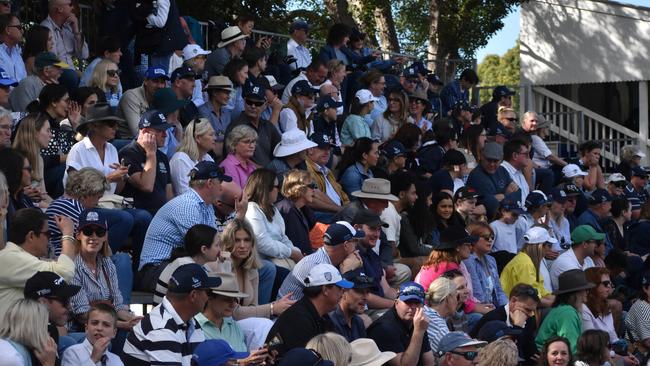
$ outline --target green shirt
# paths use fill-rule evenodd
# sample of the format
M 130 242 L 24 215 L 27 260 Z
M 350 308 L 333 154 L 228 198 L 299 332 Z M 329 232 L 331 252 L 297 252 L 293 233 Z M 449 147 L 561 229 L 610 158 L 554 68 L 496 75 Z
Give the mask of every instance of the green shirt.
M 576 349 L 577 341 L 582 331 L 581 316 L 573 306 L 569 305 L 561 305 L 552 309 L 544 319 L 536 336 L 535 341 L 537 349 L 541 350 L 545 342 L 554 335 L 565 337 L 569 342 L 571 346 L 571 353 L 575 355 Z
M 195 316 L 195 320 L 199 323 L 206 339 L 221 339 L 227 341 L 234 351 L 239 352 L 248 352 L 243 333 L 237 322 L 231 317 L 227 317 L 223 318 L 221 329 L 220 329 L 211 321 L 201 313 L 200 313 Z

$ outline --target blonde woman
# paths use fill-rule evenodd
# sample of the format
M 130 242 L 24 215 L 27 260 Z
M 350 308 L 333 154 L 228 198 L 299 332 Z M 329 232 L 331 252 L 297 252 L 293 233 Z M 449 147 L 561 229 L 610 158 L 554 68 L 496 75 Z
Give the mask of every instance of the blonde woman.
M 408 97 L 404 91 L 399 90 L 395 90 L 390 92 L 388 100 L 388 107 L 383 113 L 376 117 L 371 129 L 373 139 L 384 142 L 392 138 L 400 127 L 410 122 L 412 123 L 413 119 L 409 115 L 409 102 Z
M 227 136 L 225 142 L 228 153 L 226 157 L 219 165 L 223 168 L 225 174 L 232 177 L 234 183 L 243 189 L 249 177 L 258 166 L 252 160 L 255 151 L 258 135 L 256 131 L 251 127 L 247 125 L 238 125 L 231 130 Z
M 340 60 L 336 59 L 332 59 L 327 63 L 328 71 L 328 79 L 319 86 L 321 90 L 320 95 L 322 96 L 326 94 L 330 96 L 335 100 L 342 103 L 342 96 L 340 91 L 342 88 L 342 84 L 347 74 L 346 69 L 346 65 Z M 344 111 L 344 107 L 342 106 L 337 108 L 337 116 L 342 115 Z
M 189 188 L 189 173 L 199 161 L 214 161 L 208 153 L 216 148 L 215 132 L 208 120 L 204 118 L 196 118 L 189 123 L 185 128 L 185 132 L 176 152 L 172 157 L 170 161 L 170 165 L 172 184 L 175 195 L 180 195 L 186 192 Z
M 48 310 L 45 305 L 30 299 L 20 299 L 9 306 L 0 325 L 0 361 L 0 366 L 21 366 L 32 365 L 32 355 L 44 366 L 54 366 L 56 358 L 57 345 L 52 338 L 48 336 Z
M 423 309 L 429 323 L 427 331 L 431 349 L 438 350 L 438 345 L 443 336 L 449 332 L 446 319 L 455 314 L 458 307 L 459 300 L 459 296 L 456 285 L 453 280 L 445 277 L 440 277 L 431 283 L 426 294 L 426 304 Z
M 112 108 L 117 108 L 117 107 L 122 96 L 122 91 L 120 83 L 120 71 L 117 64 L 113 61 L 109 59 L 102 59 L 96 66 L 91 77 L 90 86 L 95 87 L 103 91 L 106 96 L 106 100 Z
M 44 164 L 41 155 L 41 150 L 47 147 L 52 137 L 52 133 L 50 129 L 50 124 L 45 114 L 32 114 L 27 116 L 20 121 L 12 147 L 22 153 L 28 160 L 32 170 L 31 175 L 33 184 L 25 189 L 25 192 L 33 201 L 38 202 L 41 208 L 46 208 L 53 199 L 46 192 L 44 177 Z
M 511 339 L 499 339 L 491 343 L 490 343 L 479 351 L 478 358 L 478 366 L 490 366 L 494 365 L 507 366 L 516 366 L 518 363 L 518 350 L 516 345 Z
M 255 317 L 271 318 L 273 316 L 278 316 L 294 303 L 287 296 L 272 303 L 268 303 L 273 284 L 274 276 L 267 280 L 260 275 L 263 264 L 259 259 L 255 235 L 251 226 L 247 220 L 241 220 L 236 218 L 227 225 L 221 236 L 221 240 L 224 251 L 229 252 L 232 264 L 231 268 L 236 277 L 241 292 L 245 293 L 250 296 L 242 299 L 234 311 L 234 318 L 241 319 Z M 264 296 L 264 305 L 260 305 L 262 296 Z
M 320 354 L 325 359 L 333 362 L 334 366 L 348 366 L 350 362 L 352 354 L 352 349 L 348 341 L 342 336 L 336 333 L 328 332 L 327 333 L 321 334 L 314 337 L 306 344 L 305 348 L 314 350 Z
M 294 245 L 300 249 L 304 256 L 313 253 L 309 237 L 309 233 L 316 223 L 312 210 L 306 206 L 313 202 L 314 196 L 314 192 L 317 187 L 309 173 L 303 170 L 291 170 L 285 174 L 281 191 L 284 198 L 275 205 L 280 212 L 285 222 L 287 237 L 291 240 Z
M 546 254 L 557 240 L 551 237 L 547 229 L 537 226 L 529 229 L 524 236 L 525 244 L 519 253 L 505 266 L 500 275 L 502 288 L 505 293 L 509 294 L 513 287 L 517 284 L 521 283 L 530 285 L 538 291 L 541 300 L 540 306 L 548 307 L 553 303 L 554 297 L 546 288 L 544 279 L 545 275 L 544 271 L 548 272 L 548 270 L 542 262 Z

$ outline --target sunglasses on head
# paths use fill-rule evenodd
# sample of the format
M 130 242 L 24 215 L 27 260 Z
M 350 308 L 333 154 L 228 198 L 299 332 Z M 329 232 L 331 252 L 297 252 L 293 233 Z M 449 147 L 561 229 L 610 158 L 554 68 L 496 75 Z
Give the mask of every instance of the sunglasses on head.
M 106 235 L 107 230 L 101 227 L 93 226 L 86 226 L 81 229 L 81 232 L 86 236 L 91 236 L 94 234 L 98 237 L 102 237 Z
M 462 352 L 454 351 L 450 351 L 450 353 L 462 356 L 467 360 L 469 361 L 473 361 L 478 355 L 478 351 L 472 351 Z
M 261 101 L 256 101 L 248 99 L 246 99 L 246 104 L 248 104 L 250 106 L 254 106 L 259 107 L 263 106 L 265 102 Z
M 117 70 L 107 70 L 106 72 L 108 76 L 113 77 L 122 75 L 121 74 L 121 70 L 119 69 L 115 69 Z

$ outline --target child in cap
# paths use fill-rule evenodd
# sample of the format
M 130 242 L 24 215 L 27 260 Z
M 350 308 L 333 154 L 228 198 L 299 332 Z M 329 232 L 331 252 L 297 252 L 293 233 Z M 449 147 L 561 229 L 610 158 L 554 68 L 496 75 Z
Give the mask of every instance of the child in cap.
M 368 89 L 360 89 L 355 95 L 353 99 L 349 115 L 345 120 L 340 133 L 342 146 L 352 146 L 356 140 L 362 137 L 372 138 L 370 128 L 364 119 L 364 116 L 372 111 L 374 107 L 374 102 L 377 100 Z
M 525 213 L 524 209 L 520 207 L 518 201 L 508 198 L 504 198 L 500 203 L 499 208 L 496 215 L 496 219 L 489 224 L 494 233 L 494 238 L 492 251 L 497 261 L 497 266 L 500 272 L 505 265 L 513 256 L 517 254 L 520 248 L 517 244 L 518 240 L 517 232 L 515 224 L 521 214 Z
M 61 365 L 64 366 L 93 365 L 112 366 L 123 366 L 121 359 L 115 354 L 108 350 L 112 340 L 117 335 L 117 314 L 112 306 L 102 303 L 98 303 L 92 307 L 88 313 L 86 324 L 86 337 L 82 343 L 76 344 L 71 346 L 66 349 L 63 355 Z

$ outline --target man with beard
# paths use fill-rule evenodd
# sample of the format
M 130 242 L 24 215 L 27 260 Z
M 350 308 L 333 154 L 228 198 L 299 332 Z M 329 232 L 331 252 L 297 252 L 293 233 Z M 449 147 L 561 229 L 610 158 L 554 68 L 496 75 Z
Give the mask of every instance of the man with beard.
M 420 366 L 431 366 L 435 364 L 435 360 L 429 344 L 427 331 L 428 321 L 422 308 L 424 302 L 425 292 L 422 286 L 414 282 L 405 282 L 400 286 L 399 298 L 395 301 L 395 305 L 367 329 L 368 337 L 374 340 L 381 351 L 391 351 L 397 354 L 395 358 L 389 361 L 388 365 L 397 366 L 415 365 Z
M 401 213 L 411 208 L 417 199 L 414 177 L 409 173 L 405 171 L 398 171 L 389 176 L 391 189 L 391 193 L 399 199 L 396 201 L 388 202 L 388 207 L 381 212 L 381 220 L 387 223 L 388 227 L 383 229 L 387 241 L 395 248 L 399 247 Z
M 335 310 L 331 311 L 329 314 L 335 332 L 341 335 L 351 342 L 359 338 L 366 338 L 366 332 L 363 318 L 361 316 L 365 312 L 371 290 L 375 288 L 374 279 L 366 275 L 363 270 L 358 269 L 344 273 L 343 277 L 354 284 L 353 288 L 344 290 L 343 294 Z

